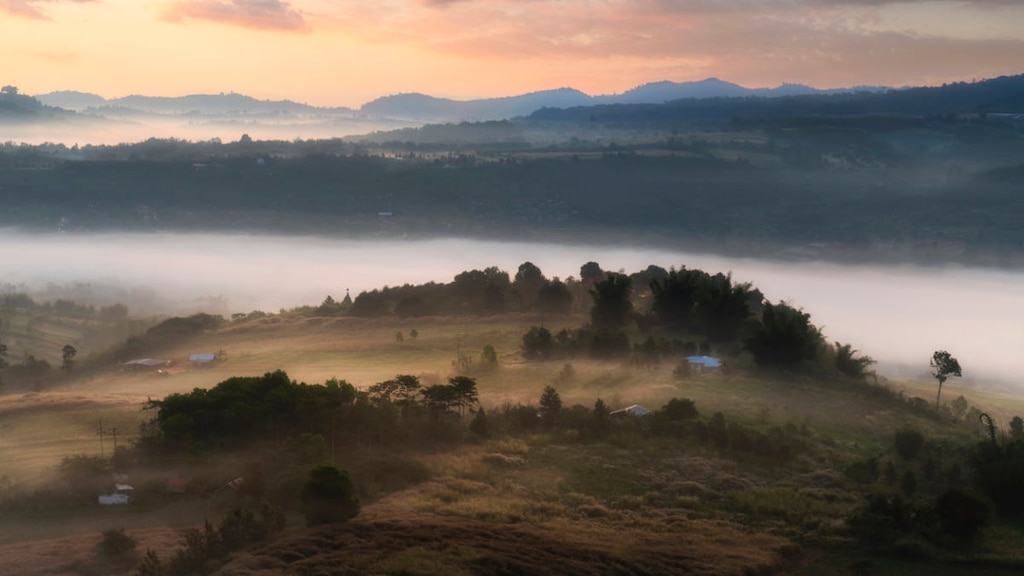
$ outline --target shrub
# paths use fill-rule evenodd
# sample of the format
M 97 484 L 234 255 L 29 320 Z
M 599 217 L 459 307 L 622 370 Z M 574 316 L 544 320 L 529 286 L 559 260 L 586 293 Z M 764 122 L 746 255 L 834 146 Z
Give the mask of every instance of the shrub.
M 972 493 L 956 488 L 950 488 L 938 497 L 934 505 L 934 509 L 944 533 L 963 541 L 968 541 L 974 538 L 977 534 L 988 522 L 992 512 L 987 502 Z
M 101 555 L 109 557 L 120 557 L 129 554 L 135 550 L 137 545 L 136 539 L 129 534 L 125 533 L 124 529 L 112 529 L 103 532 L 103 538 L 97 545 L 97 550 Z
M 918 431 L 910 429 L 903 429 L 895 433 L 894 440 L 896 450 L 902 459 L 909 461 L 914 459 L 924 444 L 925 440 L 924 436 Z
M 681 399 L 673 398 L 661 409 L 671 421 L 682 420 L 688 420 L 696 418 L 698 414 L 694 401 L 690 399 Z
M 308 524 L 312 525 L 347 521 L 358 514 L 360 506 L 354 486 L 347 472 L 339 469 L 332 464 L 321 464 L 312 468 L 302 489 L 301 496 L 303 511 Z
M 844 470 L 844 474 L 849 478 L 859 484 L 871 484 L 878 480 L 880 472 L 879 464 L 877 458 L 872 457 L 866 460 L 852 462 Z

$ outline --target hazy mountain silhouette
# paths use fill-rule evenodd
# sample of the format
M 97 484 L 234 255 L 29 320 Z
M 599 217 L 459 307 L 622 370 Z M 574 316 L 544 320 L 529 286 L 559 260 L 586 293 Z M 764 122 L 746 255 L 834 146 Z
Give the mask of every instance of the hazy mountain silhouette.
M 580 122 L 696 122 L 812 116 L 880 114 L 922 116 L 939 114 L 1024 112 L 1024 74 L 970 83 L 957 83 L 936 87 L 889 89 L 868 86 L 823 90 L 797 84 L 784 84 L 774 88 L 748 88 L 714 78 L 693 82 L 654 82 L 614 95 L 591 96 L 570 87 L 506 97 L 459 101 L 417 93 L 390 95 L 368 102 L 358 110 L 312 106 L 288 100 L 260 100 L 241 94 L 200 94 L 177 97 L 130 96 L 108 100 L 94 94 L 71 91 L 52 92 L 35 98 L 7 90 L 0 101 L 0 119 L 9 122 L 31 119 L 40 124 L 52 123 L 54 117 L 89 119 L 92 123 L 112 122 L 133 123 L 142 129 L 164 119 L 181 123 L 171 127 L 168 135 L 205 129 L 206 138 L 261 129 L 265 137 L 332 137 L 427 124 L 526 118 L 531 121 Z M 85 112 L 79 116 L 67 110 Z
M 72 110 L 123 115 L 134 113 L 180 115 L 184 114 L 201 115 L 296 114 L 351 113 L 351 109 L 342 107 L 332 108 L 322 108 L 287 100 L 260 100 L 244 95 L 235 93 L 211 95 L 203 94 L 188 95 L 179 97 L 167 97 L 134 95 L 113 99 L 107 99 L 94 94 L 72 91 L 60 91 L 41 95 L 37 98 L 43 103 Z
M 680 99 L 734 98 L 751 96 L 776 97 L 804 94 L 825 94 L 867 91 L 874 92 L 889 90 L 882 87 L 863 87 L 821 90 L 802 85 L 784 84 L 776 88 L 748 88 L 714 78 L 699 81 L 678 83 L 669 81 L 648 83 L 619 94 L 592 96 L 571 88 L 535 92 L 517 96 L 461 101 L 434 97 L 418 93 L 393 95 L 379 98 L 362 106 L 360 112 L 383 116 L 413 118 L 430 121 L 484 120 L 504 119 L 528 115 L 543 108 L 563 108 L 607 104 L 657 104 Z
M 362 106 L 360 113 L 391 117 L 414 118 L 434 121 L 443 120 L 486 120 L 503 119 L 527 115 L 536 110 L 546 107 L 562 108 L 592 104 L 592 97 L 571 87 L 535 92 L 516 96 L 462 101 L 434 97 L 418 93 L 392 95 L 376 99 Z
M 64 90 L 34 96 L 35 98 L 45 105 L 62 108 L 68 110 L 80 112 L 91 107 L 98 107 L 106 105 L 107 101 L 102 97 L 98 95 L 90 93 L 71 90 Z
M 0 118 L 9 121 L 38 121 L 60 117 L 67 118 L 75 115 L 74 113 L 57 107 L 48 106 L 34 97 L 18 93 L 16 87 L 6 86 L 0 93 Z
M 880 91 L 885 89 L 875 87 L 832 90 L 820 90 L 801 85 L 784 84 L 776 88 L 748 88 L 714 78 L 693 82 L 676 82 L 664 81 L 645 84 L 619 94 L 592 96 L 568 87 L 505 97 L 467 100 L 456 100 L 436 97 L 420 93 L 405 93 L 381 97 L 365 104 L 357 111 L 343 107 L 318 107 L 287 100 L 261 100 L 241 94 L 198 94 L 174 97 L 132 95 L 119 98 L 107 99 L 95 94 L 70 90 L 58 91 L 35 96 L 44 105 L 102 116 L 123 117 L 137 115 L 242 116 L 316 116 L 359 113 L 366 116 L 424 121 L 424 122 L 505 119 L 528 115 L 543 108 L 566 108 L 604 104 L 656 104 L 684 98 L 721 98 L 755 96 L 771 97 L 801 94 L 835 93 L 862 90 Z
M 531 114 L 527 120 L 549 122 L 585 122 L 646 123 L 767 120 L 780 118 L 881 115 L 889 115 L 890 119 L 880 118 L 879 122 L 891 122 L 894 116 L 920 117 L 952 114 L 989 113 L 1024 114 L 1024 74 L 968 83 L 961 82 L 935 87 L 892 89 L 881 91 L 869 89 L 853 92 L 836 91 L 803 93 L 800 86 L 781 86 L 775 97 L 689 97 L 653 103 L 606 104 L 565 109 L 543 109 Z

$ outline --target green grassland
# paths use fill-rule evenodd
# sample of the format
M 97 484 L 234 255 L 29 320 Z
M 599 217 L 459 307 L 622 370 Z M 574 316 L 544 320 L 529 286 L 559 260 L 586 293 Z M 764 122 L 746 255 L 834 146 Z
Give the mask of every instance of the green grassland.
M 852 543 L 844 522 L 864 501 L 864 492 L 842 472 L 850 463 L 873 457 L 906 466 L 893 455 L 893 432 L 908 426 L 922 432 L 930 443 L 971 443 L 981 438 L 980 431 L 913 411 L 895 393 L 932 398 L 934 382 L 883 382 L 894 394 L 880 394 L 853 381 L 829 375 L 764 375 L 737 360 L 727 371 L 678 377 L 671 361 L 643 369 L 621 361 L 577 360 L 527 363 L 518 352 L 522 333 L 542 320 L 527 314 L 464 319 L 437 318 L 399 319 L 313 318 L 284 315 L 226 324 L 163 349 L 160 357 L 174 362 L 165 374 L 122 372 L 116 364 L 83 370 L 81 377 L 38 392 L 11 392 L 0 397 L 0 451 L 5 499 L 26 497 L 33 487 L 51 482 L 63 457 L 77 454 L 100 455 L 99 424 L 120 429 L 119 442 L 131 442 L 151 413 L 139 410 L 147 399 L 213 386 L 228 378 L 284 369 L 294 379 L 315 384 L 336 377 L 363 389 L 402 373 L 417 375 L 428 385 L 460 372 L 477 378 L 481 404 L 491 415 L 507 404 L 535 403 L 546 385 L 556 386 L 566 406 L 590 406 L 600 397 L 612 410 L 636 403 L 655 410 L 673 398 L 692 398 L 703 417 L 717 412 L 756 431 L 788 426 L 806 446 L 790 464 L 780 466 L 751 455 L 722 451 L 692 439 L 649 436 L 641 428 L 592 443 L 566 432 L 502 436 L 445 449 L 419 450 L 376 449 L 372 444 L 332 446 L 333 461 L 351 470 L 364 503 L 363 513 L 347 524 L 305 529 L 297 515 L 280 538 L 231 556 L 219 574 L 533 574 L 778 574 L 1013 573 L 1021 567 L 1024 533 L 1005 527 L 988 528 L 978 553 L 986 562 L 969 564 L 963 555 L 928 549 L 919 560 L 877 555 Z M 124 527 L 147 546 L 166 552 L 171 529 L 218 517 L 235 504 L 234 496 L 212 489 L 204 495 L 133 505 L 127 509 L 23 510 L 0 517 L 0 557 L 19 553 L 18 574 L 82 574 L 91 570 L 101 530 Z M 271 478 L 279 473 L 280 447 L 261 445 L 231 455 L 168 461 L 166 469 L 137 469 L 136 484 L 173 473 L 215 485 L 236 476 L 244 461 L 262 460 Z M 1001 390 L 959 389 L 951 381 L 943 396 L 950 400 L 959 394 L 1004 425 L 1011 415 L 1024 413 L 1024 401 Z M 67 554 L 59 564 L 26 561 L 24 555 L 51 549 L 65 541 Z M 189 365 L 188 354 L 221 351 L 222 359 L 207 368 Z M 497 349 L 499 366 L 483 368 L 478 357 L 487 343 Z M 544 318 L 551 330 L 579 325 L 583 317 Z M 456 368 L 460 354 L 474 361 Z M 559 376 L 570 362 L 574 376 Z

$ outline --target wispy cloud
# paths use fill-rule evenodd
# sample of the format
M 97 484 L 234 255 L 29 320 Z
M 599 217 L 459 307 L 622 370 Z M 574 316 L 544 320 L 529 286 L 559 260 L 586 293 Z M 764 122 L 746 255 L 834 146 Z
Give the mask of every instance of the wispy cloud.
M 1018 0 L 594 0 L 395 0 L 347 9 L 346 29 L 359 31 L 365 41 L 386 44 L 404 43 L 427 51 L 496 62 L 567 61 L 614 64 L 667 71 L 679 70 L 679 77 L 715 75 L 771 84 L 785 80 L 827 85 L 847 85 L 865 82 L 902 84 L 915 79 L 941 82 L 952 78 L 993 76 L 1017 68 L 1024 57 L 1024 33 L 996 37 L 970 25 L 997 12 L 1009 19 L 1023 14 Z M 936 19 L 961 17 L 962 27 L 951 34 L 948 25 L 932 26 L 935 21 L 894 21 L 887 9 L 912 5 L 937 14 Z
M 174 3 L 161 15 L 165 21 L 179 22 L 189 19 L 204 20 L 253 29 L 298 32 L 309 32 L 311 28 L 300 11 L 292 7 L 290 3 L 277 0 L 194 0 Z
M 49 3 L 56 3 L 60 2 L 73 3 L 86 3 L 96 1 L 94 0 L 0 0 L 0 11 L 17 16 L 35 19 L 44 20 L 50 19 L 47 13 L 38 5 Z

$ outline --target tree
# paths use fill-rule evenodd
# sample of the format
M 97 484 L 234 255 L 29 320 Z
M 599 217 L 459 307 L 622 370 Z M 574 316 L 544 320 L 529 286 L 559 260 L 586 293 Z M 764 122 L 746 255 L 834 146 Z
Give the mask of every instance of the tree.
M 486 367 L 498 367 L 498 357 L 495 349 L 492 344 L 488 344 L 483 347 L 481 354 L 481 364 Z
M 572 302 L 572 295 L 566 285 L 556 278 L 540 287 L 537 293 L 535 306 L 538 311 L 545 314 L 565 314 L 571 312 Z
M 696 419 L 698 415 L 698 411 L 693 400 L 686 398 L 680 399 L 676 398 L 672 398 L 663 406 L 662 411 L 671 421 L 688 420 Z
M 539 290 L 548 283 L 540 268 L 528 261 L 520 265 L 514 279 L 514 286 L 518 292 L 523 302 L 525 308 L 532 306 L 537 297 Z
M 478 403 L 478 393 L 476 379 L 466 376 L 455 376 L 447 378 L 452 391 L 452 395 L 454 399 L 454 404 L 458 407 L 460 417 L 464 414 L 465 410 Z
M 589 287 L 593 285 L 604 278 L 605 274 L 598 263 L 591 261 L 581 266 L 580 273 L 580 279 L 584 286 Z
M 594 328 L 620 329 L 625 327 L 631 319 L 633 309 L 630 297 L 632 286 L 628 276 L 621 274 L 608 274 L 604 280 L 596 282 L 590 292 L 594 302 L 591 312 L 591 322 Z
M 521 349 L 524 357 L 531 360 L 542 360 L 548 358 L 554 350 L 554 344 L 551 333 L 548 329 L 543 327 L 533 326 L 522 337 Z
M 4 372 L 8 366 L 7 360 L 6 360 L 8 348 L 7 345 L 0 341 L 0 388 L 2 388 L 4 384 L 3 376 Z
M 672 330 L 684 330 L 693 328 L 695 309 L 701 287 L 706 282 L 707 274 L 699 270 L 683 270 L 671 270 L 666 277 L 651 280 L 650 286 L 653 297 L 651 312 L 658 321 Z
M 868 374 L 867 369 L 870 365 L 875 364 L 875 360 L 868 356 L 856 356 L 857 350 L 853 349 L 850 344 L 842 344 L 835 341 L 835 356 L 834 363 L 836 370 L 843 374 L 850 376 L 857 379 L 862 379 Z
M 62 348 L 62 369 L 70 372 L 73 366 L 75 356 L 77 355 L 77 350 L 72 345 L 68 344 Z
M 1014 416 L 1009 425 L 1011 439 L 1017 441 L 1024 440 L 1024 420 L 1019 416 Z
M 541 418 L 544 424 L 549 427 L 553 426 L 559 419 L 562 408 L 562 403 L 559 393 L 551 386 L 546 386 L 543 391 L 539 401 Z
M 488 420 L 484 409 L 481 408 L 477 410 L 475 415 L 469 426 L 469 431 L 475 438 L 484 439 L 490 437 L 490 429 Z
M 595 403 L 594 407 L 590 414 L 589 421 L 589 425 L 592 433 L 597 437 L 602 437 L 606 435 L 610 429 L 611 425 L 611 421 L 610 410 L 602 399 L 598 398 Z
M 694 311 L 695 317 L 702 332 L 712 342 L 728 342 L 736 340 L 740 330 L 751 314 L 748 304 L 752 286 L 748 283 L 733 285 L 731 275 L 718 274 L 711 276 L 705 275 Z
M 354 486 L 347 472 L 338 468 L 332 464 L 319 464 L 310 470 L 301 492 L 301 501 L 308 524 L 312 525 L 347 521 L 357 515 L 360 509 L 360 503 Z
M 940 350 L 933 353 L 930 364 L 934 371 L 932 375 L 938 382 L 938 391 L 937 395 L 936 406 L 940 405 L 941 392 L 944 382 L 951 376 L 962 377 L 961 368 L 957 359 L 948 352 L 944 350 Z
M 816 359 L 821 341 L 821 336 L 817 328 L 809 321 L 810 315 L 783 303 L 775 305 L 766 302 L 760 325 L 744 342 L 745 348 L 753 354 L 755 360 L 759 365 L 787 369 L 796 369 L 803 361 Z

